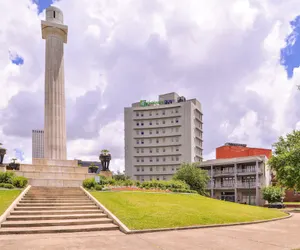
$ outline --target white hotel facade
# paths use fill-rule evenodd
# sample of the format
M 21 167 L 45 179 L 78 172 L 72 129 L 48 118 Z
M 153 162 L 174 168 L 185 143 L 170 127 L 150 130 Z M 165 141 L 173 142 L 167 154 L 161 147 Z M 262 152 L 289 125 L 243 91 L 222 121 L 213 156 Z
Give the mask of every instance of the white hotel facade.
M 151 101 L 143 100 L 132 104 L 132 107 L 128 107 L 124 109 L 125 135 L 125 173 L 133 179 L 141 181 L 152 180 L 169 180 L 179 168 L 181 163 L 186 162 L 198 162 L 202 161 L 203 147 L 203 132 L 202 111 L 200 102 L 195 99 L 188 100 L 174 93 L 159 95 L 159 101 Z

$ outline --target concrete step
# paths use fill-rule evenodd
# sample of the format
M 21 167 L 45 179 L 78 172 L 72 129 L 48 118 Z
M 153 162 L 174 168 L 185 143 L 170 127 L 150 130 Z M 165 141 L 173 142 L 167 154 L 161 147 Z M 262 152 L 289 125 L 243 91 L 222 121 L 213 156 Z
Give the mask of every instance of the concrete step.
M 31 206 L 38 207 L 53 207 L 70 206 L 86 206 L 93 205 L 95 204 L 90 201 L 90 202 L 78 203 L 70 203 L 66 202 L 54 203 L 20 203 L 16 206 L 19 207 L 33 207 Z
M 58 206 L 52 207 L 46 207 L 48 206 L 42 207 L 37 207 L 33 206 L 29 207 L 18 207 L 18 205 L 15 209 L 15 211 L 37 211 L 54 210 L 79 210 L 92 209 L 96 207 L 95 205 L 92 205 L 88 206 L 71 206 L 73 207 L 67 206 L 62 206 L 56 207 Z
M 24 199 L 20 201 L 20 204 L 25 204 L 42 203 L 74 203 L 85 203 L 90 202 L 92 201 L 87 198 L 85 199 L 78 199 L 72 200 L 58 199 L 60 200 L 54 199 L 50 199 L 52 200 L 46 199 Z
M 41 199 L 39 198 L 48 199 L 79 199 L 88 197 L 84 195 L 71 196 L 65 195 L 67 196 L 57 195 L 58 196 L 52 195 L 54 196 L 50 195 L 25 195 L 24 198 L 29 199 Z
M 84 214 L 89 214 L 100 213 L 104 212 L 96 207 L 92 208 L 94 209 L 73 210 L 51 210 L 43 211 L 39 210 L 35 211 L 13 211 L 9 214 L 18 216 L 21 215 L 29 216 L 36 215 L 41 215 L 39 216 L 46 215 L 59 215 Z
M 81 215 L 80 210 L 78 214 L 74 214 L 54 215 L 12 215 L 8 217 L 6 221 L 19 221 L 38 220 L 59 220 L 64 219 L 62 220 L 73 219 L 92 219 L 107 218 L 107 215 L 103 213 L 96 213 L 86 214 L 82 214 Z
M 1 224 L 2 229 L 3 228 L 9 228 L 13 227 L 17 228 L 22 227 L 20 228 L 29 227 L 40 227 L 61 226 L 82 225 L 101 224 L 105 224 L 112 223 L 112 220 L 108 218 L 99 218 L 97 219 L 88 219 L 60 220 L 47 220 L 27 221 L 6 221 Z
M 90 225 L 70 226 L 63 226 L 43 227 L 38 227 L 18 228 L 0 228 L 0 235 L 13 234 L 29 234 L 50 233 L 62 233 L 81 232 L 100 231 L 117 230 L 119 229 L 117 225 L 111 223 L 109 224 L 98 224 Z

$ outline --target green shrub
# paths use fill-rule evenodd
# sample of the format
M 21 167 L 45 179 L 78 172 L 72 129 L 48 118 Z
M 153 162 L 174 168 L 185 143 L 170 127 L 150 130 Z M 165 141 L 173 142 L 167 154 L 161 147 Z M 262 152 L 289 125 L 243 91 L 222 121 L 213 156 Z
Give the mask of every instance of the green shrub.
M 96 185 L 98 183 L 96 183 L 94 178 L 88 178 L 90 179 L 85 179 L 83 182 L 83 187 L 89 189 L 93 189 Z
M 13 172 L 0 172 L 0 183 L 7 183 L 12 184 L 13 180 L 14 176 L 15 178 L 15 173 Z
M 7 183 L 0 183 L 0 188 L 12 189 L 15 187 L 11 184 Z
M 98 184 L 95 185 L 95 190 L 100 191 L 103 189 L 103 186 L 102 186 Z
M 162 181 L 158 181 L 154 180 L 156 181 L 146 181 L 140 184 L 141 187 L 144 188 L 152 188 L 164 190 L 169 189 L 183 189 L 188 190 L 190 189 L 189 185 L 188 185 L 183 181 L 178 180 Z
M 263 199 L 268 201 L 269 203 L 280 202 L 282 198 L 285 194 L 284 189 L 279 188 L 281 187 L 273 186 L 267 186 L 269 187 L 265 187 L 262 189 Z
M 28 179 L 22 176 L 16 176 L 14 177 L 13 177 L 12 181 L 12 185 L 16 187 L 17 188 L 22 188 L 26 187 L 28 183 Z
M 116 180 L 114 179 L 109 179 L 108 182 L 109 185 L 113 185 L 113 187 L 116 183 Z

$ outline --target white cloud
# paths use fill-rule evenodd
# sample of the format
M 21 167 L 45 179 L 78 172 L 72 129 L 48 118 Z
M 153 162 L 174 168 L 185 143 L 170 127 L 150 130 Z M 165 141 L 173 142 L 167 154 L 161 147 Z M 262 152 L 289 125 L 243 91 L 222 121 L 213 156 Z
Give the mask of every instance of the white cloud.
M 290 31 L 289 22 L 300 14 L 300 5 L 294 0 L 281 1 L 265 0 L 254 1 L 240 0 L 212 1 L 198 0 L 152 0 L 73 0 L 72 4 L 66 0 L 62 0 L 56 4 L 63 10 L 65 22 L 69 27 L 69 37 L 65 49 L 66 94 L 72 105 L 81 100 L 82 109 L 69 107 L 70 116 L 78 119 L 73 121 L 74 128 L 78 123 L 83 124 L 81 130 L 94 135 L 87 138 L 80 137 L 68 142 L 69 157 L 96 160 L 99 149 L 106 148 L 113 150 L 113 164 L 115 169 L 123 169 L 124 161 L 123 120 L 122 115 L 123 107 L 144 97 L 155 98 L 160 93 L 175 91 L 190 98 L 196 97 L 202 102 L 204 114 L 204 133 L 210 135 L 204 142 L 207 157 L 214 157 L 213 148 L 230 139 L 258 146 L 270 146 L 264 136 L 265 125 L 275 129 L 277 136 L 296 127 L 296 123 L 286 119 L 287 112 L 292 113 L 296 107 L 291 107 L 290 100 L 300 93 L 295 86 L 299 83 L 299 72 L 295 71 L 294 79 L 288 81 L 283 67 L 279 65 L 279 50 L 284 44 L 284 39 Z M 1 24 L 0 43 L 0 80 L 1 84 L 0 99 L 0 139 L 9 150 L 7 156 L 12 157 L 14 148 L 19 147 L 25 151 L 25 157 L 30 161 L 31 147 L 30 131 L 23 137 L 7 135 L 3 132 L 4 126 L 11 126 L 3 116 L 9 114 L 11 98 L 26 90 L 33 93 L 44 89 L 44 55 L 45 41 L 41 39 L 40 20 L 44 18 L 44 13 L 38 16 L 36 5 L 29 1 L 17 0 L 14 5 L 0 4 L 0 20 Z M 270 113 L 260 107 L 254 108 L 245 101 L 251 94 L 252 89 Z M 24 57 L 24 63 L 21 67 L 12 64 L 9 58 L 9 50 Z M 100 91 L 93 96 L 94 100 L 84 98 L 90 91 Z M 14 120 L 14 126 L 21 126 L 24 119 Z

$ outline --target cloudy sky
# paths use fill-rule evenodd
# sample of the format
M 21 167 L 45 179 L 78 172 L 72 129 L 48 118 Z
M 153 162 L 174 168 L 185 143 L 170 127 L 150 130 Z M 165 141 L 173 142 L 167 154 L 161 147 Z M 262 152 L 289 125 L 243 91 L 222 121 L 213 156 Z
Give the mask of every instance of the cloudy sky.
M 65 22 L 69 27 L 68 43 L 65 47 L 65 70 L 67 117 L 68 151 L 69 159 L 78 158 L 88 160 L 97 160 L 100 149 L 107 148 L 111 150 L 113 158 L 112 170 L 124 170 L 124 132 L 123 113 L 124 107 L 143 98 L 154 100 L 160 94 L 174 91 L 189 98 L 197 98 L 202 104 L 204 116 L 204 152 L 206 160 L 214 157 L 215 148 L 229 141 L 233 142 L 246 143 L 250 146 L 270 148 L 272 143 L 280 136 L 300 126 L 300 92 L 297 87 L 300 82 L 300 73 L 298 68 L 300 64 L 300 6 L 298 0 L 149 0 L 62 0 L 58 2 L 47 0 L 14 0 L 14 4 L 9 5 L 6 0 L 0 0 L 0 140 L 8 150 L 7 160 L 14 156 L 14 148 L 20 148 L 25 152 L 25 162 L 31 162 L 31 129 L 43 129 L 44 76 L 45 42 L 41 37 L 40 21 L 44 19 L 45 8 L 52 4 L 63 10 Z

